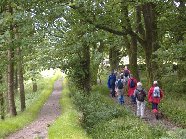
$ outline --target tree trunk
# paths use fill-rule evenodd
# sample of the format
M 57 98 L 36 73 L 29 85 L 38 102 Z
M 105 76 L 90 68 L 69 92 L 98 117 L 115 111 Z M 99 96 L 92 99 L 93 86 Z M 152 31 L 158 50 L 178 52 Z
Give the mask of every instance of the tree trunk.
M 109 55 L 110 69 L 111 71 L 115 71 L 118 70 L 119 63 L 120 59 L 120 52 L 118 51 L 120 51 L 115 45 L 113 48 L 112 46 L 109 50 Z
M 178 7 L 179 14 L 178 17 L 179 25 L 177 26 L 182 26 L 183 22 L 184 22 L 183 19 L 184 21 L 183 15 L 185 15 L 186 13 L 185 9 L 186 7 L 186 2 L 183 0 L 179 0 L 180 4 Z M 177 71 L 178 75 L 178 79 L 181 80 L 185 77 L 186 73 L 185 63 L 184 65 L 185 58 L 181 57 L 180 58 L 178 64 L 178 69 Z M 178 32 L 175 37 L 176 38 L 176 42 L 179 44 L 180 43 L 184 43 L 184 36 L 185 30 L 181 28 L 175 32 Z
M 91 70 L 92 68 L 91 77 L 91 81 L 93 85 L 96 85 L 97 83 L 97 78 L 99 66 L 99 63 L 95 63 L 97 64 L 93 64 Z
M 5 108 L 3 107 L 5 107 L 4 103 L 4 99 L 2 90 L 0 90 L 0 111 L 1 119 L 3 120 L 5 117 Z M 4 84 L 3 83 L 3 80 L 2 82 L 3 78 L 3 77 L 1 73 L 0 74 L 0 85 Z
M 11 36 L 10 40 L 10 44 L 8 50 L 8 75 L 7 74 L 8 78 L 7 76 L 8 84 L 8 98 L 9 108 L 9 112 L 11 116 L 15 116 L 17 115 L 15 103 L 14 96 L 14 61 L 13 63 L 14 57 L 14 53 L 13 55 L 14 51 L 13 46 L 12 40 L 13 42 L 13 26 L 11 23 L 10 28 Z M 13 14 L 13 10 L 11 6 L 8 6 L 8 9 L 11 14 Z
M 14 83 L 14 89 L 16 94 L 18 91 L 18 71 L 16 65 L 15 68 L 14 75 L 15 73 L 14 78 L 15 76 L 14 80 L 15 78 Z
M 8 62 L 9 60 L 8 65 L 8 99 L 9 107 L 9 111 L 12 116 L 15 116 L 17 114 L 16 109 L 14 98 L 14 71 L 13 56 L 13 49 L 11 48 L 9 48 L 8 53 Z
M 126 47 L 128 51 L 129 59 L 129 66 L 130 70 L 134 77 L 138 80 L 140 80 L 139 77 L 138 69 L 137 60 L 137 39 L 135 35 L 129 33 L 131 40 L 130 38 L 130 43 L 127 37 L 127 35 L 123 36 L 126 42 L 124 43 L 126 43 Z M 128 10 L 128 6 L 127 6 L 125 1 L 123 0 L 121 4 L 121 11 L 124 16 L 124 17 L 122 20 L 123 27 L 122 25 L 123 30 L 127 30 L 128 32 L 132 32 L 132 27 L 130 22 Z
M 143 46 L 145 53 L 146 57 L 146 64 L 148 80 L 148 86 L 150 86 L 152 84 L 153 80 L 157 80 L 159 79 L 158 74 L 158 67 L 156 62 L 154 61 L 153 61 L 155 57 L 153 54 L 159 47 L 158 43 L 157 28 L 157 19 L 156 6 L 155 4 L 150 2 L 151 3 L 147 3 L 142 6 L 142 10 L 144 19 L 145 29 L 145 42 Z
M 83 48 L 83 61 L 82 65 L 83 64 L 82 66 L 84 71 L 85 76 L 84 77 L 84 91 L 88 93 L 89 95 L 91 88 L 91 80 L 90 65 L 90 46 L 85 44 Z
M 35 92 L 37 91 L 37 85 L 36 81 L 32 78 L 32 84 L 33 88 L 32 86 L 32 91 Z
M 19 79 L 18 77 L 19 81 L 20 95 L 21 107 L 21 111 L 24 111 L 26 107 L 25 102 L 25 95 L 24 86 L 23 71 L 22 56 L 20 46 L 19 48 L 18 46 L 17 51 L 19 57 L 18 66 L 18 75 Z
M 103 58 L 103 54 L 102 54 L 104 50 L 104 45 L 103 40 L 99 40 L 100 45 L 98 47 L 98 43 L 94 43 L 94 53 L 92 55 L 91 60 L 92 58 L 91 63 L 91 82 L 94 86 L 95 85 L 99 82 L 97 82 L 98 78 L 98 76 L 101 77 L 98 75 L 100 63 L 102 62 Z M 97 54 L 100 54 L 101 56 L 100 55 L 98 59 Z M 95 60 L 96 57 L 96 62 Z M 99 79 L 100 81 L 100 78 Z
M 1 118 L 3 121 L 5 117 L 5 113 L 4 106 L 5 108 L 4 103 L 4 99 L 3 94 L 4 93 L 0 92 L 0 109 L 1 107 L 0 112 Z
M 146 68 L 147 74 L 147 83 L 148 87 L 150 87 L 153 81 L 153 75 L 151 58 L 152 54 L 151 46 L 148 48 L 147 44 L 145 48 L 144 47 L 145 55 Z
M 21 104 L 21 111 L 24 111 L 26 107 L 25 100 L 25 95 L 24 86 L 23 71 L 23 66 L 22 62 L 23 64 L 22 60 L 23 62 L 22 52 L 20 46 L 18 46 L 17 51 L 18 58 L 17 67 L 18 81 L 17 81 L 19 84 L 20 100 Z M 17 40 L 19 39 L 18 32 L 18 28 L 15 28 L 15 39 Z
M 137 58 L 137 40 L 135 36 L 131 36 L 131 42 L 130 49 L 129 58 L 130 70 L 134 77 L 139 81 L 140 80 L 138 71 Z

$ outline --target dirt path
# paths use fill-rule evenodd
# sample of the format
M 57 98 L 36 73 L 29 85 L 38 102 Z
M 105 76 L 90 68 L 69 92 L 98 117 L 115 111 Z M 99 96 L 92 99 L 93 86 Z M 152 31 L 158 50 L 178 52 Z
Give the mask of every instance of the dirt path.
M 145 118 L 143 119 L 142 120 L 148 124 L 152 126 L 161 126 L 166 129 L 171 130 L 175 130 L 179 128 L 179 126 L 178 126 L 172 122 L 167 119 L 168 118 L 163 117 L 162 119 L 156 120 L 155 116 L 149 108 L 148 109 L 146 105 L 145 110 Z M 136 115 L 136 111 L 137 107 L 136 104 L 132 104 L 131 101 L 130 97 L 127 96 L 125 92 L 124 98 L 125 102 L 124 107 L 125 107 L 135 115 Z M 117 97 L 113 99 L 117 102 L 117 100 L 118 102 Z
M 174 124 L 164 117 L 164 118 L 157 120 L 155 117 L 155 116 L 149 108 L 148 109 L 146 105 L 145 114 L 145 118 L 143 120 L 147 123 L 153 126 L 157 126 L 159 125 L 166 129 L 170 130 L 174 130 L 178 128 L 178 126 Z M 136 104 L 132 104 L 130 101 L 130 97 L 126 96 L 125 97 L 125 104 L 126 108 L 130 109 L 132 112 L 132 113 L 136 115 L 136 111 L 137 107 Z
M 17 132 L 10 135 L 11 136 L 6 137 L 6 139 L 32 139 L 36 138 L 43 139 L 47 139 L 47 129 L 55 120 L 60 114 L 61 110 L 59 101 L 62 88 L 62 80 L 59 80 L 54 83 L 54 89 L 51 95 L 47 101 L 44 105 L 39 114 L 37 119 L 29 125 L 28 125 L 21 130 Z

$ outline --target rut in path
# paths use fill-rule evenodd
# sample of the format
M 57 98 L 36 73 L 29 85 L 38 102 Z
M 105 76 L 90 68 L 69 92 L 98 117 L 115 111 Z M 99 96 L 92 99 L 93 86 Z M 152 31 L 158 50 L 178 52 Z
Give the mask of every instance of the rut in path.
M 21 130 L 14 133 L 7 137 L 5 138 L 8 139 L 35 139 L 33 138 L 47 139 L 47 130 L 48 126 L 50 126 L 60 114 L 61 111 L 60 104 L 59 102 L 62 89 L 62 79 L 58 80 L 54 83 L 54 89 L 52 93 L 47 101 L 44 105 L 39 114 L 37 119 L 29 125 L 28 125 Z

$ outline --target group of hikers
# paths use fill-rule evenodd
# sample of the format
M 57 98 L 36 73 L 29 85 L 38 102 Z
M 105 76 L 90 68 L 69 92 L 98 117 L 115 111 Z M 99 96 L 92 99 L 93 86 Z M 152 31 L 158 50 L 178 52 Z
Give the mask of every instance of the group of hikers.
M 152 104 L 152 111 L 155 115 L 156 119 L 158 119 L 158 115 L 159 113 L 158 109 L 158 105 L 163 97 L 163 92 L 158 85 L 158 83 L 157 81 L 153 81 L 153 85 L 150 88 L 148 92 L 143 88 L 142 83 L 133 77 L 133 76 L 127 66 L 125 66 L 123 70 L 119 73 L 115 73 L 114 70 L 109 76 L 107 85 L 110 90 L 110 93 L 112 97 L 118 97 L 118 101 L 122 106 L 124 103 L 124 93 L 126 92 L 128 97 L 132 98 L 131 99 L 131 103 L 137 105 L 137 110 L 136 115 L 141 118 L 145 118 L 144 114 L 145 110 L 145 99 L 147 96 L 147 100 Z

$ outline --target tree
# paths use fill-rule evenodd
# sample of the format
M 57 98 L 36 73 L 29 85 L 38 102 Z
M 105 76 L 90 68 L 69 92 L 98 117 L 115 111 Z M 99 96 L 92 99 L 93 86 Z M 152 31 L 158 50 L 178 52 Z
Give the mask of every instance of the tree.
M 8 97 L 9 107 L 10 113 L 12 116 L 16 116 L 17 114 L 15 103 L 14 96 L 14 60 L 13 62 L 14 58 L 14 50 L 13 45 L 14 33 L 13 35 L 14 30 L 12 17 L 10 17 L 10 28 L 9 32 L 10 30 L 9 46 L 7 54 L 8 64 L 8 72 L 7 74 L 8 78 L 7 76 L 8 82 Z M 7 6 L 8 11 L 7 11 L 10 15 L 8 16 L 12 16 L 13 14 L 13 9 L 10 4 L 8 5 Z

